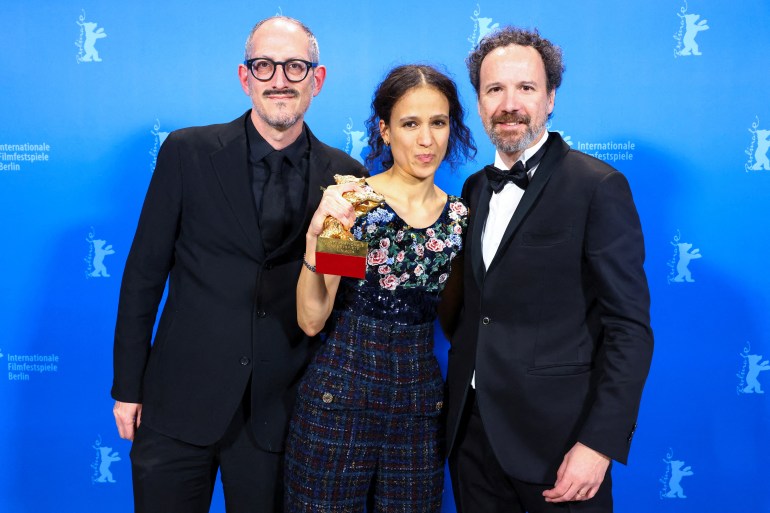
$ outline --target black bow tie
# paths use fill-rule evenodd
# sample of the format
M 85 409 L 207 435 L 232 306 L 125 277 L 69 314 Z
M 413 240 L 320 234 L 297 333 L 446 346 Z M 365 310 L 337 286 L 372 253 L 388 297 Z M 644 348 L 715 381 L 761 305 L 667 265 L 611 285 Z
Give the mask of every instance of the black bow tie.
M 511 170 L 501 170 L 492 165 L 488 165 L 484 168 L 490 187 L 494 193 L 499 193 L 509 181 L 513 183 L 523 190 L 526 189 L 529 183 L 529 179 L 525 165 L 521 161 L 517 161 Z
M 526 161 L 526 164 L 520 160 L 509 170 L 501 170 L 492 165 L 485 166 L 484 170 L 490 186 L 494 193 L 499 193 L 504 187 L 507 182 L 512 182 L 524 191 L 529 184 L 529 180 L 528 171 L 535 167 L 541 160 L 549 145 L 547 140 L 536 153 Z

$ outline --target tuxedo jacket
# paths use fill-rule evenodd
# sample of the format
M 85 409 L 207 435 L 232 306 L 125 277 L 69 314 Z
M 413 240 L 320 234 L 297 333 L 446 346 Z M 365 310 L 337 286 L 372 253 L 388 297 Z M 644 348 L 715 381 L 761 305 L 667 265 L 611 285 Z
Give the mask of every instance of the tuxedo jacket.
M 621 173 L 599 160 L 573 150 L 555 133 L 550 133 L 550 144 L 507 228 L 495 256 L 486 271 L 482 256 L 482 235 L 492 194 L 483 170 L 467 178 L 462 194 L 471 211 L 463 265 L 463 309 L 452 337 L 448 361 L 448 448 L 453 447 L 474 369 L 476 397 L 488 438 L 503 469 L 512 477 L 533 483 L 553 483 L 565 453 L 578 441 L 624 464 L 635 427 L 642 390 L 650 365 L 653 341 L 649 320 L 649 292 L 643 267 L 644 253 L 642 230 L 627 181 Z
M 334 183 L 333 174 L 365 174 L 361 165 L 344 153 L 322 143 L 308 131 L 310 147 L 307 204 L 297 228 L 280 247 L 266 255 L 261 239 L 251 183 L 245 122 L 251 111 L 229 123 L 173 131 L 162 144 L 126 265 L 121 286 L 114 346 L 114 377 L 112 395 L 117 401 L 143 403 L 142 423 L 163 434 L 196 445 L 211 445 L 223 435 L 251 382 L 251 409 L 253 430 L 259 446 L 268 451 L 281 451 L 297 385 L 319 341 L 305 336 L 297 324 L 296 285 L 301 267 L 308 224 L 322 196 L 321 187 Z M 152 346 L 150 341 L 159 303 L 168 280 L 168 295 Z

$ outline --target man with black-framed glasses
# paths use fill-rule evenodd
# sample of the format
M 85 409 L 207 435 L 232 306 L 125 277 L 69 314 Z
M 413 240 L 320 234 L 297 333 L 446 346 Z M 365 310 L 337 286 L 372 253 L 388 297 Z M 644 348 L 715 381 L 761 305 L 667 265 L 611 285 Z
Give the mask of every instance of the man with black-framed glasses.
M 296 284 L 302 263 L 307 225 L 321 197 L 321 187 L 334 183 L 333 174 L 365 174 L 360 164 L 342 152 L 319 142 L 303 121 L 306 110 L 323 85 L 327 69 L 319 63 L 318 45 L 312 32 L 297 20 L 280 16 L 258 22 L 247 39 L 245 58 L 238 71 L 243 90 L 252 100 L 252 109 L 230 123 L 173 131 L 162 145 L 123 277 L 114 346 L 114 412 L 120 436 L 134 441 L 131 453 L 136 512 L 208 512 L 216 473 L 220 470 L 228 513 L 282 511 L 282 454 L 287 424 L 296 392 L 295 387 L 319 342 L 304 335 L 296 321 Z M 170 288 L 154 342 L 150 344 L 157 309 L 167 280 Z

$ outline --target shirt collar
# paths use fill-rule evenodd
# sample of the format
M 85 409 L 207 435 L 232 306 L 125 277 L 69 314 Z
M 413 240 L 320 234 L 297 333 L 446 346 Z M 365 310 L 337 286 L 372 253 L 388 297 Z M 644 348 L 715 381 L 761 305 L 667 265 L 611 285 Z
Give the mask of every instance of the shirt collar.
M 255 163 L 263 160 L 267 155 L 275 150 L 264 138 L 258 131 L 254 125 L 250 115 L 246 117 L 246 128 L 248 140 L 250 156 L 250 160 Z M 289 160 L 294 167 L 298 167 L 309 147 L 308 127 L 303 122 L 303 129 L 297 139 L 281 151 Z

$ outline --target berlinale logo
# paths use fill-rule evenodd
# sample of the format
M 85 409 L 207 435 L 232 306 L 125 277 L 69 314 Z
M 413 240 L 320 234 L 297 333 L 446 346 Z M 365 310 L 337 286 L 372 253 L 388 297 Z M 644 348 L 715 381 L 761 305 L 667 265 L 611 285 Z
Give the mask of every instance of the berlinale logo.
M 86 276 L 88 278 L 110 277 L 104 262 L 105 257 L 111 255 L 116 254 L 111 244 L 107 244 L 105 240 L 95 238 L 95 231 L 92 227 L 86 239 L 89 244 L 89 251 L 87 257 L 83 260 L 87 263 Z
M 748 160 L 744 167 L 746 172 L 753 171 L 767 170 L 770 171 L 770 158 L 768 154 L 770 147 L 770 130 L 759 129 L 759 120 L 757 116 L 749 131 L 752 135 L 751 143 L 749 147 L 745 152 L 748 156 Z
M 751 354 L 751 347 L 747 341 L 743 351 L 740 355 L 743 360 L 741 370 L 737 375 L 739 382 L 737 389 L 737 394 L 765 394 L 758 379 L 761 372 L 770 370 L 770 363 L 767 359 L 763 360 L 763 356 L 759 354 Z
M 669 449 L 665 459 L 663 460 L 666 465 L 666 471 L 659 481 L 664 484 L 659 494 L 661 499 L 686 499 L 681 482 L 683 478 L 694 475 L 690 466 L 685 466 L 685 462 L 681 460 L 673 460 L 673 450 Z
M 674 50 L 674 54 L 675 58 L 681 56 L 698 56 L 702 55 L 698 45 L 695 40 L 697 34 L 710 28 L 707 24 L 707 19 L 699 20 L 701 16 L 697 14 L 687 13 L 688 7 L 686 0 L 678 15 L 680 19 L 680 27 L 677 33 L 673 36 L 677 43 Z
M 353 158 L 362 163 L 364 158 L 363 152 L 367 147 L 367 137 L 365 131 L 354 131 L 352 118 L 350 118 L 343 133 L 346 133 L 346 139 L 345 152 Z
M 668 277 L 668 283 L 682 283 L 686 282 L 691 283 L 695 281 L 689 268 L 691 260 L 703 258 L 699 248 L 693 249 L 693 244 L 688 242 L 682 242 L 680 233 L 677 231 L 670 244 L 675 248 L 672 258 L 667 262 L 670 269 Z
M 76 57 L 77 63 L 88 62 L 100 62 L 102 61 L 95 46 L 98 39 L 108 37 L 103 28 L 97 28 L 98 23 L 86 21 L 85 11 L 82 10 L 77 22 L 80 27 L 80 34 L 78 40 L 75 41 L 75 46 L 79 49 Z
M 467 38 L 467 41 L 471 43 L 471 50 L 480 42 L 483 37 L 499 28 L 499 23 L 493 23 L 493 18 L 484 17 L 480 17 L 481 11 L 479 4 L 478 3 L 470 19 L 474 22 L 474 28 L 471 36 Z

